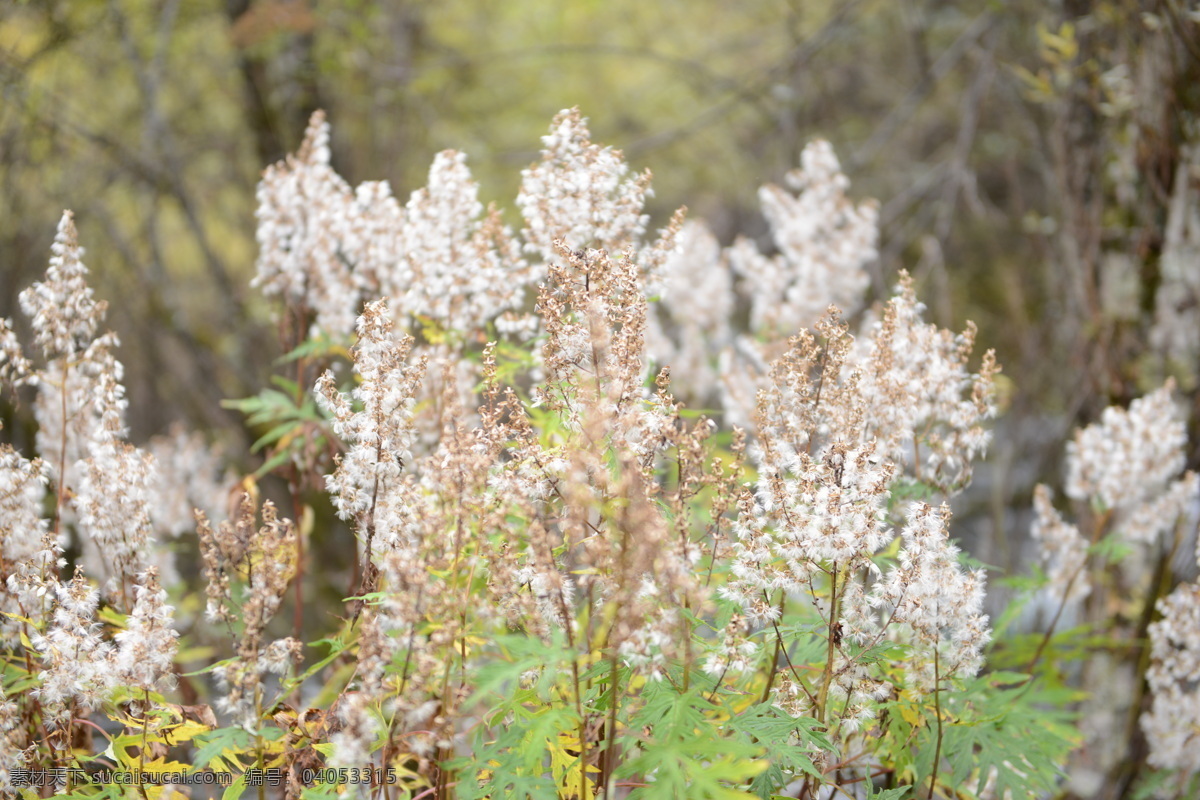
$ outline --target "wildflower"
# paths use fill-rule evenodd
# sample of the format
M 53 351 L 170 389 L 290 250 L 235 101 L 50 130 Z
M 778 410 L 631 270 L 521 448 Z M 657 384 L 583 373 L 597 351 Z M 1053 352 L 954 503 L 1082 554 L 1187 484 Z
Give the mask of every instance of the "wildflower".
M 40 686 L 33 693 L 47 709 L 57 728 L 65 729 L 71 719 L 75 705 L 85 711 L 95 710 L 106 697 L 116 678 L 110 667 L 111 645 L 103 640 L 100 626 L 95 617 L 99 602 L 99 592 L 86 581 L 79 568 L 70 583 L 55 585 L 56 600 L 51 621 L 46 633 L 32 636 L 32 645 L 42 662 L 39 678 Z
M 802 328 L 812 326 L 829 305 L 836 305 L 848 314 L 858 309 L 869 280 L 866 266 L 877 257 L 878 224 L 876 207 L 870 202 L 856 206 L 844 195 L 849 184 L 829 143 L 816 140 L 805 147 L 801 157 L 801 168 L 788 174 L 787 185 L 799 193 L 794 196 L 781 187 L 770 185 L 760 188 L 759 198 L 779 254 L 773 257 L 763 256 L 749 240 L 739 239 L 727 254 L 733 270 L 744 278 L 743 288 L 751 298 L 751 331 L 777 337 L 786 336 Z
M 92 446 L 89 457 L 80 463 L 81 478 L 73 505 L 78 515 L 78 525 L 84 544 L 85 563 L 91 575 L 104 576 L 106 596 L 120 599 L 125 609 L 133 605 L 135 584 L 139 575 L 149 568 L 154 534 L 149 505 L 153 483 L 153 460 L 143 452 L 127 444 L 114 441 Z M 173 580 L 173 568 L 168 561 L 165 565 Z
M 96 331 L 105 314 L 106 303 L 94 299 L 92 290 L 86 283 L 87 270 L 82 261 L 83 249 L 79 246 L 72 213 L 66 210 L 61 218 L 51 250 L 52 256 L 44 278 L 19 294 L 21 309 L 30 319 L 36 342 L 47 361 L 63 358 L 72 362 L 96 337 Z
M 259 254 L 252 286 L 261 287 L 266 296 L 282 296 L 290 303 L 313 312 L 315 328 L 334 334 L 346 334 L 352 329 L 360 298 L 350 267 L 343 260 L 343 236 L 353 203 L 353 194 L 349 186 L 330 166 L 329 127 L 322 111 L 313 113 L 298 153 L 265 170 L 257 190 L 257 234 Z
M 284 675 L 300 660 L 303 647 L 301 642 L 291 637 L 287 637 L 270 642 L 260 656 L 260 662 L 265 672 L 277 675 Z
M 902 271 L 896 293 L 884 309 L 883 317 L 864 331 L 867 352 L 862 358 L 861 393 L 869 408 L 865 415 L 867 436 L 875 436 L 894 463 L 907 465 L 916 479 L 951 492 L 963 488 L 970 480 L 972 461 L 985 451 L 990 436 L 981 423 L 996 414 L 993 383 L 999 369 L 992 351 L 985 352 L 979 374 L 970 374 L 966 363 L 974 347 L 975 327 L 971 324 L 958 336 L 922 321 L 923 304 L 919 303 L 909 274 Z
M 200 434 L 187 432 L 182 426 L 173 426 L 167 435 L 156 437 L 149 443 L 147 450 L 155 464 L 149 509 L 154 530 L 164 538 L 173 538 L 195 529 L 194 509 L 202 509 L 208 519 L 217 518 L 222 513 L 234 481 L 231 471 L 222 470 L 217 452 L 208 446 Z
M 273 504 L 268 500 L 261 508 L 261 525 L 256 525 L 256 505 L 248 494 L 243 494 L 234 518 L 223 522 L 214 529 L 203 512 L 197 509 L 196 515 L 207 582 L 207 615 L 210 620 L 224 622 L 233 634 L 233 622 L 241 621 L 241 630 L 236 635 L 235 656 L 212 671 L 223 694 L 217 706 L 235 717 L 243 727 L 254 728 L 262 711 L 262 680 L 266 673 L 285 669 L 288 658 L 296 655 L 298 644 L 290 639 L 268 643 L 264 642 L 267 625 L 279 609 L 295 571 L 297 548 L 295 527 L 290 520 L 279 518 Z M 244 596 L 238 604 L 233 597 L 232 582 L 236 576 L 246 584 Z
M 1151 663 L 1146 675 L 1152 694 L 1151 708 L 1141 716 L 1141 725 L 1149 744 L 1148 762 L 1158 768 L 1180 770 L 1187 776 L 1200 771 L 1200 732 L 1196 727 L 1196 720 L 1200 719 L 1200 691 L 1196 684 L 1196 677 L 1200 672 L 1200 584 L 1182 584 L 1157 606 L 1163 618 L 1150 625 Z
M 19 340 L 12 328 L 12 323 L 9 319 L 0 318 L 0 386 L 7 384 L 14 387 L 24 380 L 32 369 L 31 363 L 24 357 Z
M 1050 589 L 1058 596 L 1065 596 L 1067 600 L 1081 599 L 1090 593 L 1090 583 L 1085 569 L 1088 545 L 1075 525 L 1066 522 L 1051 503 L 1049 488 L 1038 484 L 1034 496 L 1035 520 L 1031 530 L 1032 537 L 1038 542 L 1042 561 L 1045 566 Z
M 82 262 L 83 250 L 78 244 L 72 213 L 67 210 L 60 221 L 44 280 L 33 284 L 18 295 L 22 310 L 29 317 L 36 341 L 47 363 L 45 369 L 29 371 L 26 380 L 39 388 L 34 410 L 38 425 L 37 447 L 54 471 L 61 494 L 79 478 L 74 464 L 88 456 L 88 446 L 121 432 L 126 403 L 121 382 L 123 369 L 112 353 L 119 341 L 113 332 L 97 335 L 108 305 L 95 299 L 86 281 L 87 269 Z
M 42 504 L 48 479 L 48 470 L 40 459 L 26 460 L 9 445 L 0 445 L 0 614 L 0 643 L 12 645 L 18 642 L 19 624 L 9 613 L 25 617 L 30 609 L 21 609 L 21 599 L 15 589 L 4 590 L 10 579 L 16 575 L 22 564 L 35 563 L 36 555 L 41 544 L 50 531 L 47 521 L 42 517 Z
M 722 352 L 731 338 L 731 320 L 735 298 L 729 266 L 722 260 L 720 247 L 711 232 L 702 223 L 688 222 L 681 227 L 677 245 L 664 261 L 657 274 L 649 277 L 658 285 L 647 285 L 647 293 L 660 295 L 654 308 L 661 313 L 649 314 L 646 343 L 655 363 L 672 367 L 673 391 L 687 397 L 702 399 L 710 395 L 719 382 L 711 354 Z
M 1114 526 L 1135 541 L 1150 542 L 1173 525 L 1196 490 L 1196 478 L 1190 474 L 1177 478 L 1184 465 L 1185 426 L 1178 418 L 1171 399 L 1174 382 L 1169 382 L 1151 394 L 1133 401 L 1128 410 L 1110 406 L 1103 412 L 1100 422 L 1078 431 L 1067 447 L 1066 492 L 1071 499 L 1096 503 L 1102 510 L 1115 512 Z
M 744 634 L 744 626 L 740 615 L 735 614 L 726 628 L 721 644 L 709 654 L 703 668 L 705 672 L 719 679 L 726 674 L 736 675 L 756 667 L 759 648 L 758 644 L 747 639 Z
M 377 535 L 382 543 L 401 536 L 405 527 L 403 507 L 395 506 L 390 488 L 399 483 L 404 466 L 413 460 L 415 395 L 427 363 L 424 358 L 410 364 L 406 362 L 413 343 L 412 337 L 396 333 L 386 300 L 368 303 L 357 323 L 359 338 L 353 352 L 356 373 L 362 378 L 352 397 L 362 403 L 362 411 L 353 411 L 352 398 L 338 391 L 333 374 L 327 371 L 317 382 L 317 400 L 333 417 L 333 430 L 347 445 L 347 452 L 338 460 L 336 470 L 325 478 L 340 518 L 354 521 L 368 561 L 374 556 L 374 540 Z
M 22 722 L 17 704 L 7 699 L 2 686 L 0 686 L 0 791 L 16 794 L 12 775 L 13 771 L 24 766 L 22 755 Z
M 985 582 L 983 569 L 966 570 L 958 562 L 959 549 L 950 543 L 946 531 L 949 511 L 946 505 L 937 510 L 925 504 L 914 504 L 902 533 L 902 543 L 897 566 L 873 588 L 873 606 L 887 613 L 886 619 L 903 626 L 911 633 L 914 653 L 909 662 L 911 678 L 916 685 L 928 689 L 949 678 L 972 678 L 982 666 L 982 650 L 991 637 L 987 618 L 982 612 Z
M 157 570 L 150 566 L 140 577 L 136 590 L 136 600 L 125 629 L 115 635 L 114 667 L 116 672 L 115 683 L 128 687 L 150 691 L 158 691 L 173 684 L 174 678 L 172 668 L 177 647 L 178 632 L 173 628 L 173 607 L 165 604 L 167 593 L 158 585 Z
M 357 768 L 369 763 L 371 750 L 377 734 L 374 718 L 370 711 L 369 705 L 371 698 L 360 692 L 351 692 L 346 695 L 339 709 L 340 729 L 329 738 L 333 748 L 333 754 L 330 762 L 334 767 Z
M 6 569 L 11 570 L 0 588 L 4 593 L 4 605 L 14 609 L 17 614 L 32 620 L 48 619 L 52 614 L 60 583 L 59 578 L 60 572 L 67 562 L 63 555 L 63 547 L 52 529 L 45 523 L 34 528 L 41 531 L 40 540 L 29 557 L 7 565 Z M 19 641 L 21 632 L 29 633 L 20 620 L 6 616 L 0 625 L 6 639 Z
M 522 234 L 527 252 L 539 253 L 546 262 L 552 261 L 560 248 L 571 251 L 589 248 L 602 249 L 610 253 L 622 253 L 643 235 L 648 218 L 642 212 L 645 197 L 649 194 L 649 172 L 631 177 L 620 152 L 591 142 L 586 122 L 576 108 L 559 113 L 553 120 L 550 133 L 544 137 L 541 160 L 522 172 L 521 188 L 516 201 L 527 224 Z
M 479 188 L 467 168 L 465 154 L 445 150 L 434 158 L 426 187 L 412 194 L 399 225 L 393 268 L 380 273 L 379 295 L 393 298 L 394 308 L 403 309 L 406 315 L 434 321 L 445 330 L 463 334 L 484 329 L 487 323 L 504 312 L 520 308 L 529 279 L 528 268 L 510 231 L 502 224 L 500 212 L 492 207 L 485 212 L 477 197 Z
M 104 593 L 128 610 L 133 603 L 133 585 L 152 559 L 167 576 L 172 568 L 167 554 L 154 551 L 149 489 L 154 480 L 153 460 L 124 442 L 127 401 L 121 380 L 124 369 L 112 353 L 119 342 L 113 333 L 97 334 L 106 312 L 106 304 L 93 298 L 71 214 L 68 210 L 60 221 L 45 278 L 20 293 L 19 299 L 46 363 L 38 368 L 20 356 L 8 324 L 0 325 L 0 339 L 11 378 L 38 387 L 34 414 L 39 424 L 37 439 L 42 475 L 53 478 L 57 498 L 54 531 L 66 545 L 67 525 L 73 521 L 85 565 L 104 580 Z M 37 541 L 40 523 L 26 519 L 30 535 L 27 546 Z M 20 481 L 28 493 L 32 484 Z

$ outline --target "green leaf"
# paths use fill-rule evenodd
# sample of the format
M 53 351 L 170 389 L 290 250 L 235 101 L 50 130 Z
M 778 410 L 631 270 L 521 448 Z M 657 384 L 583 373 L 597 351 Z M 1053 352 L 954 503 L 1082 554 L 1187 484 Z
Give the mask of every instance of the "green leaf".
M 241 727 L 225 727 L 196 737 L 194 741 L 200 746 L 192 758 L 193 772 L 218 759 L 227 762 L 231 761 L 230 755 L 247 752 L 254 744 L 254 737 Z M 230 766 L 238 766 L 231 763 Z
M 939 494 L 939 490 L 935 487 L 903 475 L 892 484 L 890 496 L 888 500 L 888 506 L 889 512 L 898 508 L 906 501 L 915 501 L 928 502 Z
M 322 331 L 316 335 L 308 338 L 290 352 L 276 359 L 275 364 L 278 366 L 293 362 L 302 358 L 319 357 L 336 354 L 344 353 L 345 346 L 332 340 L 327 333 Z
M 279 425 L 271 429 L 252 444 L 250 449 L 252 453 L 256 453 L 266 446 L 272 444 L 281 439 L 299 426 L 296 422 L 289 421 Z
M 282 389 L 292 397 L 301 397 L 305 394 L 296 382 L 277 374 L 270 377 L 271 382 Z
M 222 800 L 238 800 L 243 794 L 246 787 L 246 776 L 242 774 L 227 787 L 222 796 Z
M 1089 549 L 1089 553 L 1098 557 L 1106 563 L 1112 564 L 1120 562 L 1135 550 L 1135 546 L 1129 543 L 1120 531 L 1113 531 L 1094 544 Z
M 338 792 L 336 785 L 317 784 L 303 789 L 300 796 L 301 800 L 340 800 L 341 796 Z
M 625 762 L 617 771 L 617 777 L 638 776 L 649 784 L 632 791 L 630 800 L 683 797 L 729 800 L 754 796 L 734 787 L 754 778 L 770 766 L 768 761 L 761 759 L 764 747 L 746 740 L 727 736 L 713 717 L 716 707 L 706 700 L 702 690 L 695 688 L 681 694 L 666 682 L 647 684 L 643 697 L 645 704 L 632 718 L 630 729 L 637 731 L 650 730 L 649 736 L 640 736 L 636 746 L 641 754 Z
M 292 454 L 287 450 L 281 450 L 265 462 L 252 476 L 257 479 L 268 474 L 288 461 Z
M 848 655 L 859 663 L 865 665 L 870 665 L 905 659 L 911 647 L 902 643 L 885 641 L 871 647 L 865 648 L 852 644 L 848 645 L 845 649 Z
M 960 786 L 970 778 L 996 773 L 989 790 L 1000 798 L 1010 793 L 1013 798 L 1053 794 L 1062 773 L 1061 765 L 1078 740 L 1078 731 L 1068 722 L 1073 718 L 1067 712 L 1055 710 L 1063 705 L 1063 696 L 1039 691 L 1032 682 L 1012 689 L 1009 685 L 1015 676 L 1009 672 L 980 677 L 964 686 L 963 691 L 946 695 L 960 713 L 953 722 L 943 722 L 943 753 L 951 771 L 938 779 L 952 786 Z M 927 725 L 923 732 L 922 750 L 932 752 L 935 725 Z
M 758 704 L 731 719 L 730 726 L 765 747 L 769 767 L 752 780 L 751 789 L 761 798 L 767 798 L 797 776 L 806 775 L 821 781 L 823 776 L 810 757 L 819 749 L 834 750 L 822 726 L 815 718 L 793 718 L 772 705 Z
M 324 643 L 330 644 L 330 652 L 311 666 L 301 674 L 281 684 L 280 691 L 275 702 L 277 703 L 290 694 L 298 687 L 333 661 L 344 651 L 346 645 L 340 641 L 324 639 L 309 646 Z
M 229 664 L 234 659 L 225 659 L 211 664 L 201 669 L 188 673 L 184 673 L 182 677 L 193 677 L 211 672 L 219 667 Z

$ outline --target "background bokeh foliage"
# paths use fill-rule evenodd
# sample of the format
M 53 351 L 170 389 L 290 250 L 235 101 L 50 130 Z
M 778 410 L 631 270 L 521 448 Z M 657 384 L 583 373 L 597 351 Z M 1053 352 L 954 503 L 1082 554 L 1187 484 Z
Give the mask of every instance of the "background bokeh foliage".
M 253 435 L 221 400 L 255 394 L 279 354 L 269 305 L 248 286 L 255 260 L 254 188 L 261 169 L 297 146 L 310 112 L 324 107 L 334 125 L 333 166 L 351 182 L 385 177 L 400 198 L 422 185 L 433 155 L 446 147 L 465 150 L 486 200 L 511 210 L 521 169 L 533 160 L 552 114 L 575 104 L 588 116 L 595 140 L 622 148 L 634 169 L 654 169 L 653 226 L 684 204 L 727 244 L 738 234 L 769 244 L 754 191 L 794 166 L 805 143 L 818 135 L 833 142 L 859 196 L 879 199 L 882 254 L 874 269 L 873 294 L 884 297 L 901 266 L 913 272 L 935 322 L 956 329 L 972 318 L 1005 367 L 1009 398 L 991 465 L 962 502 L 986 543 L 979 557 L 992 563 L 1014 563 L 1034 481 L 1054 472 L 1067 434 L 1111 402 L 1126 403 L 1173 373 L 1194 406 L 1195 366 L 1174 362 L 1148 345 L 1168 213 L 1182 170 L 1200 102 L 1200 28 L 1180 0 L 1026 2 L 690 0 L 364 2 L 359 0 L 28 0 L 0 6 L 0 317 L 19 318 L 15 294 L 41 274 L 60 209 L 74 208 L 98 295 L 111 301 L 131 402 L 132 439 L 140 442 L 181 420 L 244 453 Z M 0 410 L 8 438 L 28 449 L 32 429 L 28 407 L 5 400 Z

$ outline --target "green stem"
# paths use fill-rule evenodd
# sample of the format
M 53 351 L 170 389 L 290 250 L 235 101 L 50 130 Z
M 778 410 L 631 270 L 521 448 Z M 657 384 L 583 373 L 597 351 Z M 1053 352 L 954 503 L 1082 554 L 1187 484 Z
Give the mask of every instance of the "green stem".
M 934 758 L 931 768 L 931 781 L 928 798 L 933 800 L 941 754 L 943 739 L 943 729 L 940 702 L 940 674 L 939 651 L 935 641 L 934 654 L 935 680 L 934 693 L 935 709 L 937 728 L 937 735 Z
M 603 796 L 607 798 L 609 794 L 608 790 L 609 782 L 616 767 L 616 727 L 618 692 L 618 669 L 616 653 L 614 652 L 610 659 L 610 687 L 608 729 L 608 741 L 603 758 L 601 781 Z

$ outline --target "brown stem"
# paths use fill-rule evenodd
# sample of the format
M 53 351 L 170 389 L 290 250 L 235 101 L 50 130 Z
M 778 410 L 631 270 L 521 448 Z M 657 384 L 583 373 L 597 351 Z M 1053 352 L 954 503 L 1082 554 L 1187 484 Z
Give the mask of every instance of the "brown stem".
M 777 624 L 773 620 L 772 622 L 777 638 L 777 648 L 777 652 L 781 652 L 787 665 L 794 677 L 797 685 L 814 705 L 816 704 L 816 699 L 808 688 L 804 684 L 802 679 L 790 658 L 787 648 L 783 647 L 782 636 Z
M 780 653 L 783 646 L 782 637 L 777 635 L 775 650 L 769 666 L 769 671 L 766 685 L 760 703 L 766 703 L 769 698 L 775 677 L 777 665 Z M 779 612 L 781 616 L 783 612 L 786 601 L 786 592 L 781 593 L 779 604 Z M 765 592 L 764 590 L 764 599 L 768 599 Z M 776 631 L 778 635 L 777 627 Z
M 940 673 L 939 650 L 935 641 L 934 646 L 934 659 L 935 677 L 934 696 L 937 727 L 937 737 L 934 758 L 931 768 L 931 781 L 928 798 L 933 800 L 941 754 L 943 742 L 943 729 L 940 704 Z
M 1052 619 L 1050 624 L 1026 670 L 1027 674 L 1032 675 L 1034 670 L 1050 640 L 1069 599 L 1071 591 L 1076 582 L 1087 568 L 1088 561 L 1086 557 L 1072 574 L 1063 592 L 1063 596 Z M 1104 513 L 1095 527 L 1091 539 L 1093 545 L 1099 541 L 1112 516 L 1112 509 Z
M 839 623 L 838 618 L 838 610 L 837 579 L 839 572 L 837 563 L 833 562 L 831 573 L 831 589 L 830 610 L 828 624 L 826 661 L 824 667 L 824 675 L 817 699 L 817 718 L 820 722 L 825 723 L 829 689 L 832 682 L 834 660 L 836 645 L 836 627 Z

